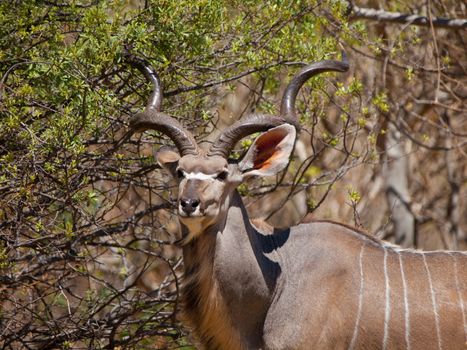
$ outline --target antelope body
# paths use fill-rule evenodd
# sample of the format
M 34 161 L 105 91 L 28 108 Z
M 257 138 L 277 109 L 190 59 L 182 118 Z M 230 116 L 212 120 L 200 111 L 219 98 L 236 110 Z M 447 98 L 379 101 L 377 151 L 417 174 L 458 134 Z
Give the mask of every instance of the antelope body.
M 200 342 L 207 349 L 467 349 L 467 309 L 467 255 L 463 252 L 442 251 L 428 252 L 401 249 L 343 225 L 330 222 L 315 222 L 284 229 L 275 229 L 264 224 L 256 226 L 251 222 L 236 187 L 247 177 L 273 175 L 285 168 L 293 149 L 297 127 L 294 106 L 298 90 L 309 77 L 324 71 L 346 71 L 348 67 L 345 57 L 343 61 L 321 61 L 306 67 L 290 83 L 283 97 L 280 116 L 248 115 L 225 130 L 209 150 L 202 150 L 191 135 L 174 119 L 160 112 L 161 90 L 158 77 L 146 62 L 133 58 L 131 62 L 141 70 L 154 85 L 154 91 L 144 112 L 137 115 L 132 124 L 133 131 L 149 128 L 164 132 L 175 142 L 178 152 L 163 147 L 157 154 L 158 163 L 170 172 L 179 182 L 178 211 L 181 225 L 185 272 L 183 295 L 185 314 Z M 266 131 L 257 138 L 240 162 L 228 161 L 229 152 L 241 138 L 258 131 Z

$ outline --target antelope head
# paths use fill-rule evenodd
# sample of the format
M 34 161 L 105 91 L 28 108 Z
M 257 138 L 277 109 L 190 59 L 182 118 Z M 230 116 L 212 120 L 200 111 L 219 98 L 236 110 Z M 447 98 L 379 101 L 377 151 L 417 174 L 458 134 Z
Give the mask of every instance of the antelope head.
M 187 229 L 180 243 L 186 244 L 201 234 L 209 227 L 222 221 L 228 207 L 230 196 L 238 185 L 247 178 L 253 176 L 271 176 L 284 169 L 288 164 L 299 126 L 295 111 L 295 101 L 299 90 L 308 79 L 321 72 L 334 71 L 342 72 L 348 70 L 347 58 L 343 52 L 343 61 L 325 60 L 307 66 L 290 82 L 281 101 L 280 115 L 248 114 L 223 131 L 209 149 L 201 149 L 190 132 L 181 126 L 177 120 L 161 112 L 162 90 L 159 78 L 156 72 L 143 60 L 132 57 L 130 62 L 141 71 L 153 85 L 153 91 L 144 111 L 137 114 L 131 123 L 132 131 L 142 131 L 152 129 L 166 134 L 174 143 L 178 150 L 162 147 L 155 156 L 160 166 L 168 171 L 178 182 L 178 198 L 177 203 L 179 220 Z M 254 142 L 244 156 L 238 161 L 228 159 L 230 154 L 238 140 L 257 132 L 263 132 Z

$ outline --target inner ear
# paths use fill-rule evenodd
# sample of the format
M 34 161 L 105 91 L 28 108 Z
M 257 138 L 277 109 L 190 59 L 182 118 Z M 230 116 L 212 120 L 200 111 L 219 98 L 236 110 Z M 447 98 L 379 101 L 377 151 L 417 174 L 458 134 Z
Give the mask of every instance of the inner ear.
M 176 177 L 176 168 L 177 168 L 180 157 L 179 153 L 173 149 L 169 147 L 164 146 L 159 149 L 156 153 L 156 158 L 158 163 L 162 168 L 166 170 L 174 177 Z
M 255 175 L 268 176 L 276 174 L 287 166 L 291 154 L 293 150 L 296 134 L 295 127 L 289 124 L 285 124 L 271 129 L 259 136 L 253 143 L 245 156 L 239 164 L 239 168 L 245 176 L 251 176 Z

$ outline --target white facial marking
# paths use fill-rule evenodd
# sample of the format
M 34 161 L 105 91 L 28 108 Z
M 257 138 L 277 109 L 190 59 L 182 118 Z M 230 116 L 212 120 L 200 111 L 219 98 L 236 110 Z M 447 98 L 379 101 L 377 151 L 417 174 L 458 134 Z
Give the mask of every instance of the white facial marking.
M 356 321 L 353 334 L 350 345 L 349 346 L 349 350 L 352 349 L 355 345 L 356 340 L 358 335 L 359 325 L 362 311 L 363 297 L 364 285 L 364 281 L 363 266 L 362 261 L 365 245 L 363 244 L 360 251 L 359 260 L 360 282 L 359 298 L 358 303 L 358 308 L 357 312 Z
M 215 174 L 207 174 L 200 172 L 184 172 L 184 174 L 185 178 L 189 180 L 193 179 L 202 180 L 211 180 L 215 179 L 217 175 Z
M 431 275 L 426 259 L 426 255 L 422 253 L 423 260 L 427 274 L 429 284 L 431 293 L 431 295 L 433 310 L 435 319 L 436 331 L 438 343 L 438 349 L 442 349 L 442 344 L 440 332 L 439 320 L 439 316 L 438 314 L 435 293 L 433 286 Z

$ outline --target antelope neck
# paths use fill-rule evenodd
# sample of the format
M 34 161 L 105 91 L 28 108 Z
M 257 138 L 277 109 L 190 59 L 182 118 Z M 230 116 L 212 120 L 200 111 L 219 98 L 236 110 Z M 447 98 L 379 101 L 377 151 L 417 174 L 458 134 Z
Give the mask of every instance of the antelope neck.
M 226 336 L 236 344 L 228 349 L 241 349 L 243 344 L 247 344 L 248 348 L 260 348 L 261 337 L 257 332 L 262 328 L 277 280 L 280 274 L 280 268 L 276 256 L 272 256 L 274 241 L 269 235 L 260 232 L 250 223 L 247 213 L 240 196 L 236 190 L 225 200 L 227 207 L 222 218 L 183 248 L 184 258 L 186 262 L 186 267 L 187 282 L 184 289 L 187 314 L 202 339 L 213 344 L 222 344 L 222 337 Z M 209 311 L 212 318 L 218 320 L 217 333 L 212 329 L 213 323 L 197 320 L 196 313 Z M 191 294 L 198 294 L 196 299 L 201 302 L 189 305 Z M 195 285 L 193 279 L 194 275 L 199 278 Z

